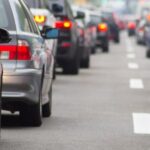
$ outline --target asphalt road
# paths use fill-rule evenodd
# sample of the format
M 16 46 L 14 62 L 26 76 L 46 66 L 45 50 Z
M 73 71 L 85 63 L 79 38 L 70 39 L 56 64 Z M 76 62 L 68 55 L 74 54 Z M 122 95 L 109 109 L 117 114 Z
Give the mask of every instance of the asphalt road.
M 124 33 L 122 35 L 121 44 L 118 45 L 111 43 L 111 50 L 109 54 L 104 54 L 100 51 L 91 57 L 91 69 L 87 70 L 82 69 L 79 76 L 69 76 L 59 75 L 54 83 L 53 94 L 53 114 L 51 118 L 43 120 L 43 125 L 39 128 L 24 127 L 20 126 L 18 116 L 3 115 L 3 125 L 0 146 L 0 150 L 150 150 L 150 59 L 145 59 L 145 48 L 142 46 L 137 46 L 135 42 L 134 38 L 130 38 Z

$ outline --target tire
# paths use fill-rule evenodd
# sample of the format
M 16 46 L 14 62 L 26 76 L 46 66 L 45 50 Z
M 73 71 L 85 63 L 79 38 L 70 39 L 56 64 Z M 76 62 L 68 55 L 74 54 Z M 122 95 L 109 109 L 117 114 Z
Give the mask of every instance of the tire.
M 37 127 L 41 126 L 42 122 L 42 103 L 41 105 L 42 93 L 43 82 L 44 76 L 44 65 L 43 67 L 43 71 L 41 79 L 41 82 L 39 94 L 39 100 L 38 104 L 32 105 L 28 105 L 24 106 L 20 112 L 21 121 L 22 125 L 29 126 Z
M 102 49 L 102 50 L 104 53 L 108 53 L 109 51 L 109 46 L 107 45 L 108 46 L 104 46 Z
M 39 107 L 41 107 L 41 103 L 31 106 L 28 106 L 24 107 L 24 109 L 20 111 L 21 123 L 26 126 L 32 126 L 37 127 L 41 126 L 42 122 L 41 108 Z
M 75 56 L 77 57 L 73 60 L 67 63 L 63 68 L 63 72 L 64 74 L 77 75 L 79 73 L 80 61 L 78 56 Z
M 141 45 L 141 43 L 137 38 L 136 43 L 136 44 Z
M 81 61 L 81 68 L 87 68 L 87 70 L 90 66 L 90 58 L 89 57 L 86 59 Z
M 114 40 L 115 43 L 120 43 L 120 38 L 118 34 Z
M 91 50 L 91 54 L 95 54 L 96 52 L 96 47 L 92 47 Z
M 150 50 L 147 50 L 146 53 L 146 57 L 149 58 L 150 58 Z
M 42 113 L 43 117 L 50 117 L 52 113 L 52 85 L 50 89 L 50 90 L 48 94 L 50 95 L 48 95 L 49 97 L 49 102 L 46 104 L 42 106 Z
M 54 63 L 53 74 L 53 80 L 56 80 L 56 63 Z

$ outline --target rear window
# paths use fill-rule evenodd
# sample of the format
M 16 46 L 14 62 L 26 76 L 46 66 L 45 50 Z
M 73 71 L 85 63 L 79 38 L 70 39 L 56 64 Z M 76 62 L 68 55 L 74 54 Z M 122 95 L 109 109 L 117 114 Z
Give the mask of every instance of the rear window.
M 90 15 L 90 22 L 91 22 L 96 25 L 100 23 L 101 21 L 101 17 L 99 16 L 94 15 Z
M 0 0 L 0 20 L 1 18 L 0 24 L 0 28 L 4 28 L 8 30 L 15 30 L 15 25 L 13 17 L 13 14 L 10 7 L 8 0 Z
M 113 16 L 111 12 L 102 12 L 102 16 L 107 19 L 111 19 Z
M 40 0 L 25 0 L 26 4 L 31 8 L 45 8 L 45 4 L 44 1 Z

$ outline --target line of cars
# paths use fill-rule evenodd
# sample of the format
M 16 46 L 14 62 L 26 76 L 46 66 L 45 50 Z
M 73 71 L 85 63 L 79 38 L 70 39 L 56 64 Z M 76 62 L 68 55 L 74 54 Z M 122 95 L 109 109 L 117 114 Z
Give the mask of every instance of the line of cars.
M 35 126 L 40 126 L 42 123 L 42 117 L 50 117 L 52 112 L 52 89 L 53 81 L 56 77 L 56 67 L 62 67 L 64 74 L 71 74 L 78 75 L 80 67 L 85 68 L 90 68 L 90 54 L 95 53 L 97 47 L 101 47 L 103 52 L 109 52 L 109 40 L 112 39 L 118 44 L 120 40 L 119 35 L 119 30 L 114 18 L 111 13 L 109 16 L 103 15 L 98 11 L 94 11 L 86 9 L 82 9 L 82 12 L 79 7 L 71 7 L 67 0 L 0 0 L 0 7 L 1 11 L 0 16 L 1 20 L 0 27 L 6 34 L 0 37 L 5 37 L 6 43 L 0 43 L 0 59 L 4 69 L 3 78 L 2 101 L 2 109 L 7 110 L 13 113 L 19 110 L 21 123 L 24 125 Z

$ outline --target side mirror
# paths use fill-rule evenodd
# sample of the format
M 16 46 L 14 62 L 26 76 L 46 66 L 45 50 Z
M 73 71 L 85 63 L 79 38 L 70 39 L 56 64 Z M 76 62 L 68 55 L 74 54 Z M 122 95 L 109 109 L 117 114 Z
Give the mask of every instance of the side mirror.
M 0 43 L 7 43 L 11 40 L 10 37 L 10 36 L 7 30 L 3 29 L 0 28 Z
M 63 6 L 60 5 L 56 3 L 55 3 L 53 4 L 52 5 L 52 11 L 55 13 L 62 13 L 63 11 Z
M 84 19 L 85 17 L 85 13 L 80 11 L 77 11 L 77 15 L 76 15 L 75 19 Z
M 47 28 L 45 31 L 45 33 L 43 33 L 43 38 L 46 39 L 58 39 L 59 37 L 59 30 L 55 28 Z

